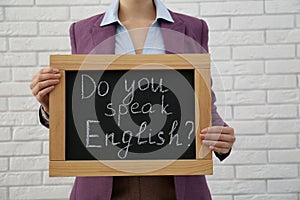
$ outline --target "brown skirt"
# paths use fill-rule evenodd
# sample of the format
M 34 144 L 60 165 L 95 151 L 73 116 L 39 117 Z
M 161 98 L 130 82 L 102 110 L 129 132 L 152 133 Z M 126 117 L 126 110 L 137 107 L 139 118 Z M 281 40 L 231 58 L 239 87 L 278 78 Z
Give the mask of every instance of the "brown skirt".
M 176 200 L 174 180 L 173 176 L 146 176 L 144 177 L 113 177 L 113 188 L 111 200 Z

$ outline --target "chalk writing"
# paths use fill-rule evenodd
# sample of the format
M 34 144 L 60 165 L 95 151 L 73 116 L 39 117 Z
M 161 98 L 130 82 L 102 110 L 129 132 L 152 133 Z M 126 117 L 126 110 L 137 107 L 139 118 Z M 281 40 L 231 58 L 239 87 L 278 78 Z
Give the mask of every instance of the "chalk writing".
M 124 90 L 126 94 L 118 105 L 115 105 L 111 102 L 107 103 L 106 108 L 103 112 L 106 117 L 116 117 L 118 126 L 121 126 L 122 118 L 128 115 L 138 115 L 136 114 L 147 115 L 158 112 L 162 115 L 168 116 L 173 114 L 169 107 L 165 95 L 170 90 L 164 87 L 164 79 L 160 77 L 156 84 L 154 77 L 148 78 L 144 77 L 137 80 L 130 81 L 126 79 L 124 81 Z M 157 139 L 153 141 L 152 136 L 151 129 L 147 130 L 147 122 L 143 121 L 139 126 L 138 132 L 135 133 L 131 130 L 123 130 L 121 138 L 121 141 L 116 141 L 116 132 L 110 132 L 104 133 L 105 137 L 104 141 L 101 141 L 101 132 L 98 132 L 90 126 L 94 124 L 101 126 L 101 121 L 90 119 L 86 123 L 86 148 L 102 148 L 110 146 L 108 145 L 117 146 L 123 143 L 123 147 L 119 149 L 117 156 L 121 159 L 126 158 L 132 145 L 142 146 L 146 144 L 151 145 L 158 146 L 171 145 L 182 146 L 183 144 L 180 137 L 186 137 L 190 138 L 194 130 L 194 121 L 186 121 L 185 126 L 191 126 L 191 129 L 184 134 L 180 135 L 176 132 L 179 124 L 177 120 L 173 120 L 167 134 L 163 131 L 159 131 L 156 135 Z M 110 86 L 108 82 L 103 80 L 96 84 L 96 81 L 92 77 L 87 74 L 81 74 L 81 88 L 82 100 L 91 99 L 93 95 L 97 95 L 100 97 L 105 97 L 110 91 Z M 135 100 L 135 92 L 143 92 L 149 90 L 154 94 L 160 95 L 160 110 L 156 110 L 153 108 L 155 103 L 150 102 L 152 101 L 141 103 Z M 133 137 L 137 138 L 136 144 L 133 144 Z M 167 139 L 165 135 L 169 135 Z
M 169 139 L 168 145 L 172 145 L 174 142 L 178 147 L 184 144 L 180 141 L 180 137 L 183 137 L 183 135 L 187 135 L 189 134 L 184 134 L 181 136 L 177 133 L 174 132 L 178 124 L 177 120 L 172 122 L 172 126 L 168 134 L 169 138 L 163 138 L 164 132 L 160 131 L 157 135 L 159 140 L 153 142 L 151 139 L 153 135 L 151 133 L 147 133 L 147 125 L 146 121 L 141 124 L 137 133 L 133 133 L 132 131 L 128 130 L 124 130 L 122 134 L 122 143 L 126 145 L 118 151 L 118 157 L 121 159 L 125 159 L 131 146 L 133 146 L 132 139 L 133 137 L 137 137 L 137 146 L 141 146 L 147 143 L 151 145 L 161 146 L 165 144 Z M 114 146 L 118 146 L 121 142 L 115 141 L 115 133 L 113 132 L 109 133 L 105 133 L 105 141 L 101 141 L 99 138 L 101 133 L 97 133 L 91 128 L 91 124 L 96 124 L 100 125 L 100 121 L 94 120 L 87 120 L 87 134 L 86 147 L 89 148 L 102 148 L 107 147 L 110 145 Z M 191 121 L 187 121 L 186 124 L 191 124 L 192 128 L 195 124 Z M 190 133 L 189 136 L 190 138 Z

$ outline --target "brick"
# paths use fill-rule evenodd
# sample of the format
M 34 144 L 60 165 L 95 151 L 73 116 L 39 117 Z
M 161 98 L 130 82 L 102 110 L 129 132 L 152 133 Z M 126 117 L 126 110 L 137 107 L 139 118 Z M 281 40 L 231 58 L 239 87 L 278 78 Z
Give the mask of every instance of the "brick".
M 265 3 L 265 9 L 266 13 L 299 13 L 300 11 L 300 2 L 297 0 L 288 0 L 290 1 L 282 0 L 275 0 L 277 1 L 271 0 L 266 0 Z
M 38 64 L 41 66 L 48 66 L 50 65 L 49 56 L 52 54 L 70 54 L 70 52 L 68 51 L 64 51 L 66 52 L 42 52 L 38 53 Z
M 68 50 L 70 49 L 69 38 L 67 37 L 42 37 L 44 38 L 38 37 L 40 38 L 10 38 L 10 49 L 13 51 L 40 51 L 49 50 L 54 51 L 59 50 Z
M 0 114 L 0 125 L 6 126 L 21 125 L 33 125 L 37 124 L 37 113 L 35 112 L 3 112 L 1 113 Z
M 238 179 L 255 179 L 284 178 L 290 178 L 297 177 L 298 175 L 298 169 L 297 165 L 290 165 L 283 164 L 281 165 L 261 165 L 241 166 L 236 166 L 236 174 Z
M 36 0 L 36 5 L 56 5 L 60 6 L 69 5 L 97 5 L 99 4 L 99 0 L 64 0 L 63 2 L 59 0 L 54 0 L 50 1 L 46 0 Z
M 235 79 L 234 88 L 237 89 L 272 89 L 291 88 L 295 88 L 297 83 L 296 76 L 292 75 L 270 75 L 256 76 L 252 75 L 254 76 L 236 76 Z
M 10 171 L 25 171 L 29 170 L 33 171 L 42 170 L 48 170 L 48 163 L 49 159 L 48 156 L 37 156 L 33 157 L 12 157 L 10 160 Z
M 210 189 L 212 194 L 249 194 L 254 193 L 258 194 L 265 193 L 267 189 L 266 190 L 266 186 L 265 181 L 261 180 L 246 180 L 240 181 L 242 180 L 223 181 L 219 181 L 215 180 L 217 181 L 210 181 L 209 183 Z
M 234 200 L 284 200 L 296 200 L 297 198 L 297 194 L 264 194 L 260 195 L 255 194 L 251 195 L 241 195 L 235 196 Z
M 7 172 L 5 173 L 0 173 L 0 186 L 8 186 L 27 185 L 37 185 L 41 184 L 41 178 L 42 180 L 41 173 L 41 172 Z
M 294 58 L 295 54 L 295 46 L 293 45 L 268 45 L 266 46 L 246 46 L 234 47 L 233 50 L 233 58 L 238 60 L 243 59 L 270 59 L 275 58 L 273 59 L 284 58 Z
M 15 156 L 32 155 L 37 155 L 41 154 L 41 142 L 33 142 L 29 141 L 27 142 L 14 142 L 0 143 L 0 155 L 3 156 Z
M 0 158 L 0 171 L 7 171 L 8 169 L 9 162 L 8 158 Z
M 0 135 L 1 133 L 0 141 L 7 141 L 11 140 L 11 131 L 9 127 L 0 127 Z
M 175 11 L 173 12 L 177 12 L 185 14 L 196 17 L 197 16 L 199 15 L 199 8 L 198 4 L 193 3 L 189 3 L 187 2 L 183 4 L 181 3 L 173 3 L 171 4 L 167 3 L 165 4 L 169 9 Z
M 6 81 L 10 81 L 11 79 L 11 70 L 8 68 L 0 68 L 0 82 Z
M 37 126 L 29 127 L 20 126 L 22 127 L 13 127 L 13 140 L 16 141 L 20 140 L 22 141 L 26 140 L 30 141 L 31 140 L 45 140 L 49 139 L 49 130 L 44 127 L 40 125 Z
M 109 0 L 101 0 L 101 3 L 104 4 L 109 4 L 113 1 Z M 165 0 L 164 2 L 169 2 L 169 0 Z M 171 1 L 172 3 L 172 0 Z
M 269 151 L 269 162 L 274 163 L 299 163 L 300 161 L 300 150 L 298 149 L 296 150 L 273 150 Z
M 234 118 L 237 119 L 267 119 L 286 118 L 292 118 L 297 116 L 297 106 L 295 105 L 258 105 L 256 106 L 238 106 L 234 107 Z
M 209 27 L 210 32 L 211 31 L 220 30 L 228 30 L 229 28 L 229 18 L 221 17 L 207 17 L 203 19 L 207 22 L 207 23 Z
M 42 186 L 22 187 L 10 187 L 9 190 L 9 195 L 10 199 L 25 199 L 29 200 L 36 199 L 68 199 L 71 191 L 71 186 L 52 186 L 46 185 L 48 186 Z
M 43 155 L 49 155 L 49 142 L 43 142 Z
M 211 32 L 210 35 L 210 43 L 209 41 L 210 46 L 229 45 L 239 45 L 252 44 L 250 45 L 259 44 L 264 44 L 264 32 L 262 31 L 250 31 L 246 32 L 238 31 L 232 32 L 226 31 L 222 32 L 219 31 L 215 32 Z
M 297 146 L 297 139 L 296 135 L 282 135 L 262 136 L 255 136 L 251 135 L 253 136 L 237 136 L 237 139 L 234 145 L 235 149 L 277 149 L 296 148 Z
M 7 7 L 6 10 L 5 15 L 7 20 L 10 21 L 42 21 L 63 20 L 67 20 L 69 17 L 69 10 L 68 8 L 60 7 L 24 7 L 20 8 L 16 7 Z
M 3 20 L 4 18 L 4 11 L 3 7 L 0 7 L 0 20 Z
M 239 121 L 235 120 L 233 121 L 228 121 L 228 124 L 230 124 L 230 126 L 234 128 L 235 132 L 235 135 L 239 135 L 264 134 L 266 131 L 266 122 L 264 121 L 252 121 L 254 120 L 248 121 Z M 253 128 L 254 127 L 256 128 Z
M 200 3 L 200 12 L 201 16 L 215 16 L 230 15 L 234 15 L 255 14 L 261 14 L 264 12 L 263 9 L 263 2 L 259 1 L 243 1 L 243 3 L 231 1 L 226 1 L 228 2 L 206 2 Z
M 220 92 L 216 93 L 216 96 L 218 100 L 218 104 L 221 105 L 244 105 L 257 104 L 261 104 L 265 103 L 266 96 L 265 91 L 227 91 L 225 92 Z
M 211 57 L 212 61 L 225 60 L 229 60 L 231 57 L 231 52 L 230 47 L 218 47 L 214 46 L 216 47 L 211 47 L 210 49 Z
M 226 75 L 245 75 L 245 74 L 249 75 L 253 75 L 258 74 L 260 75 L 264 73 L 264 62 L 262 61 L 246 61 L 248 62 L 242 61 L 232 61 L 228 62 L 220 61 L 219 62 L 215 62 L 214 65 L 211 70 L 214 72 L 211 72 L 215 74 Z
M 37 64 L 36 59 L 35 53 L 2 53 L 4 54 L 0 54 L 0 64 L 1 68 L 3 66 L 32 66 Z
M 233 81 L 232 77 L 224 76 L 214 76 L 213 78 L 213 82 L 212 87 L 214 91 L 218 91 L 231 90 L 233 87 Z
M 72 7 L 70 8 L 70 12 L 71 20 L 81 20 L 92 16 L 101 13 L 105 12 L 107 8 L 107 6 L 103 6 L 101 5 L 99 6 L 80 6 Z
M 280 120 L 269 120 L 268 123 L 268 132 L 271 133 L 295 133 L 299 132 L 300 128 L 300 120 L 296 119 L 291 119 L 285 120 L 287 119 L 282 119 Z
M 6 51 L 7 49 L 7 42 L 6 38 L 0 38 L 0 51 Z
M 4 82 L 6 83 L 1 83 L 0 88 L 0 95 L 3 96 L 17 96 L 32 95 L 29 87 L 29 83 L 19 83 L 15 82 L 11 83 L 12 82 Z
M 284 193 L 299 192 L 300 190 L 300 179 L 290 179 L 284 180 L 285 179 L 281 180 L 269 180 L 267 181 L 268 187 L 268 191 L 271 193 Z
M 232 111 L 232 110 L 231 106 L 219 106 L 218 104 L 217 109 L 217 111 L 222 118 L 222 119 L 227 120 L 229 120 L 233 118 Z
M 0 111 L 7 111 L 8 107 L 8 105 L 7 98 L 0 98 Z
M 37 35 L 37 23 L 35 22 L 3 22 L 5 23 L 1 23 L 0 30 L 0 36 L 32 36 Z
M 9 110 L 12 111 L 30 111 L 37 110 L 39 106 L 39 103 L 33 98 L 35 97 L 11 97 L 13 98 L 9 98 Z
M 227 164 L 231 164 L 229 165 L 236 164 L 258 164 L 267 163 L 267 155 L 266 151 L 260 150 L 262 151 L 258 151 L 250 150 L 252 151 L 246 150 L 233 150 L 231 153 L 231 155 L 223 161 L 222 160 L 222 165 Z
M 32 78 L 40 69 L 41 68 L 34 67 L 30 67 L 26 68 L 22 67 L 23 68 L 15 67 L 17 68 L 12 68 L 13 80 L 16 81 L 30 81 L 31 83 Z
M 264 15 L 262 16 L 251 16 L 233 17 L 231 20 L 231 28 L 234 30 L 256 30 L 261 29 L 265 30 L 271 29 L 292 28 L 294 27 L 294 16 L 290 15 L 279 15 L 281 16 L 275 15 Z
M 215 200 L 233 200 L 232 196 L 230 195 L 212 195 L 212 199 Z
M 268 94 L 268 102 L 271 103 L 299 103 L 300 101 L 300 89 L 295 89 L 297 90 L 272 90 L 268 91 L 267 96 Z
M 0 188 L 0 195 L 3 200 L 8 200 L 8 189 L 6 188 Z
M 182 3 L 182 0 L 164 0 L 161 2 L 170 3 Z M 113 1 L 109 0 L 103 0 L 100 2 L 104 2 L 109 3 Z M 193 0 L 188 0 L 185 2 L 193 2 Z
M 44 172 L 43 177 L 43 184 L 48 185 L 64 185 L 62 184 L 66 185 L 66 184 L 70 185 L 74 183 L 74 177 L 49 177 L 49 173 L 48 172 Z
M 234 170 L 233 166 L 214 166 L 213 173 L 213 175 L 211 176 L 206 176 L 207 180 L 217 180 L 234 179 Z
M 287 74 L 296 73 L 300 73 L 300 69 L 299 64 L 300 66 L 300 60 L 298 59 L 294 59 L 292 60 L 274 60 L 266 61 L 266 72 L 272 74 Z
M 69 34 L 69 32 L 70 22 L 54 22 L 56 23 L 50 22 L 40 22 L 39 25 L 39 31 L 40 35 L 47 36 L 51 36 L 55 35 L 60 36 L 68 36 Z M 53 2 L 51 1 L 46 1 L 49 2 Z
M 269 43 L 277 44 L 280 43 L 299 43 L 300 41 L 300 29 L 294 29 L 290 30 L 271 30 L 266 32 L 266 42 Z
M 34 0 L 0 0 L 0 5 L 3 6 L 19 6 L 28 5 L 32 5 L 34 4 Z

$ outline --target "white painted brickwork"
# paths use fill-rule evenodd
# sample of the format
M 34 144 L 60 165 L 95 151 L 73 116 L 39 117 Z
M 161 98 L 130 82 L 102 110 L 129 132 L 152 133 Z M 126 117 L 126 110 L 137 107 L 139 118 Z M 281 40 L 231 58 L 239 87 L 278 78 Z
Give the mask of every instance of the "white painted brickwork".
M 206 176 L 214 200 L 300 200 L 300 32 L 300 0 L 163 0 L 170 9 L 205 19 L 210 27 L 210 51 L 212 55 L 212 70 L 215 91 L 218 99 L 219 112 L 236 131 L 237 141 L 230 157 L 221 163 L 214 157 L 214 176 Z M 0 200 L 31 199 L 68 199 L 74 178 L 48 178 L 48 130 L 39 125 L 37 112 L 38 104 L 32 96 L 29 86 L 32 75 L 42 67 L 47 66 L 49 54 L 70 53 L 68 31 L 70 23 L 104 11 L 112 0 L 0 0 L 0 145 Z

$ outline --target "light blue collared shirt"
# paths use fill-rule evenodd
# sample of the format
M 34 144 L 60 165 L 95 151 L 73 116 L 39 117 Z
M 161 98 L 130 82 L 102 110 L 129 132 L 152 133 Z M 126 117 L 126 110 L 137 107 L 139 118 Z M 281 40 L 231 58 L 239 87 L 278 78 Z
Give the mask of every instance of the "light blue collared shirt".
M 174 22 L 172 17 L 168 10 L 160 0 L 153 0 L 156 7 L 156 18 L 150 27 L 145 41 L 143 49 L 142 54 L 165 54 L 165 51 L 163 39 L 158 19 L 163 19 L 170 22 Z M 115 45 L 115 54 L 135 54 L 134 46 L 128 31 L 124 25 L 120 21 L 118 17 L 119 4 L 119 0 L 117 0 L 113 3 L 112 3 L 106 12 L 100 26 L 104 26 L 113 23 L 117 22 L 116 32 Z

